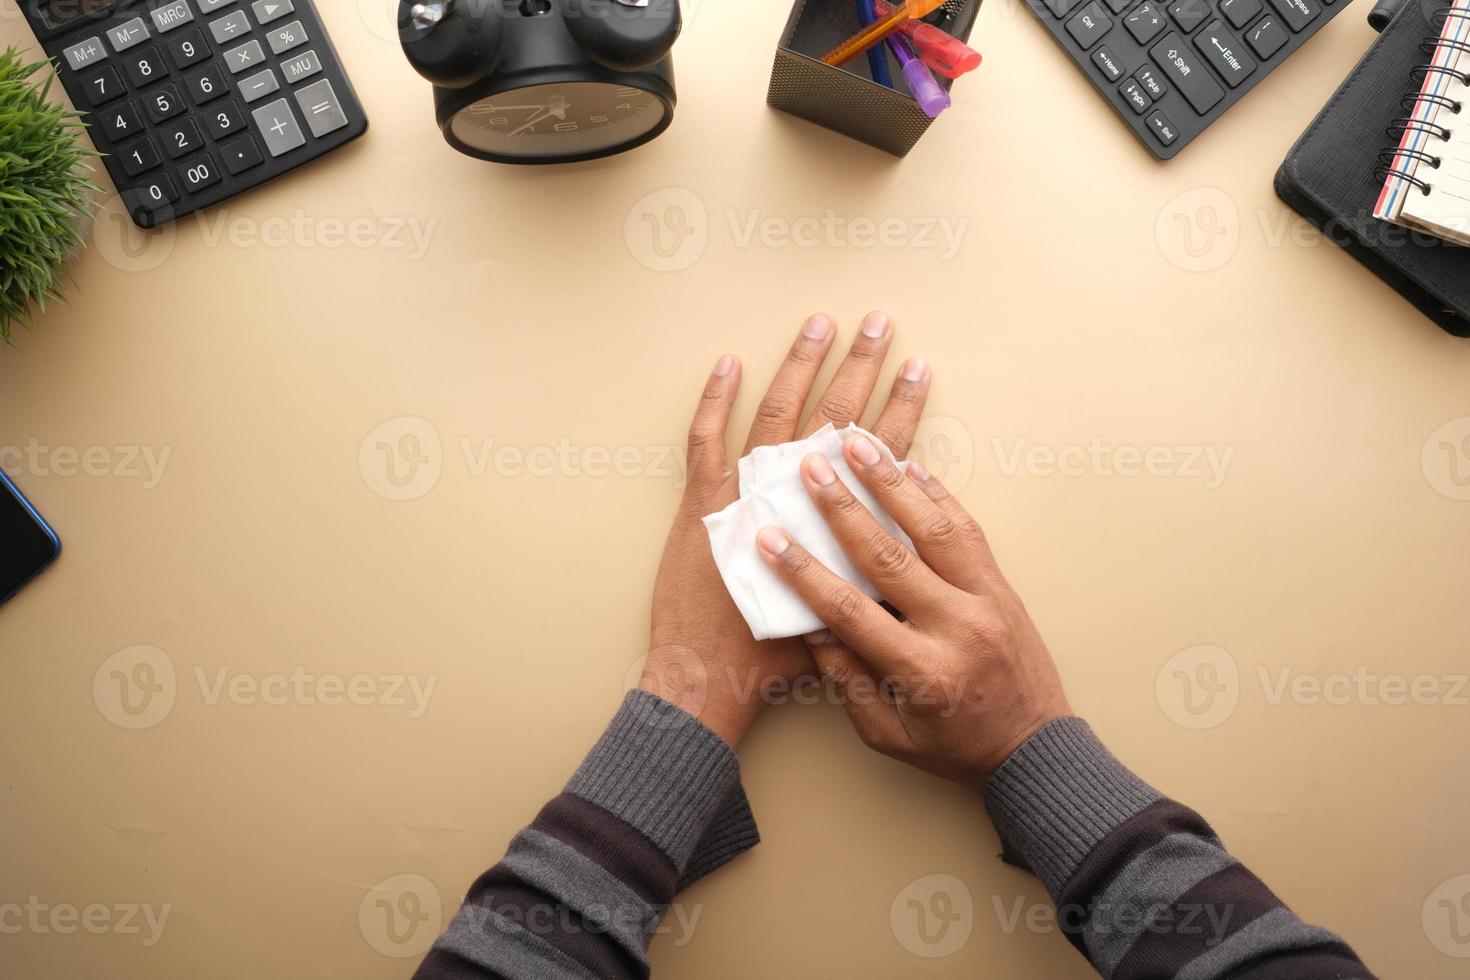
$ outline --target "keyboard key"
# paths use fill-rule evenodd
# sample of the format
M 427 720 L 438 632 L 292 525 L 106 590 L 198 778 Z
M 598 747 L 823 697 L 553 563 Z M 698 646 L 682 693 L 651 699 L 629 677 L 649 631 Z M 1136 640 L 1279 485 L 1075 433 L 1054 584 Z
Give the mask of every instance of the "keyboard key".
M 186 0 L 170 0 L 172 1 L 154 9 L 150 13 L 156 28 L 161 34 L 181 27 L 193 20 L 193 13 Z
M 306 119 L 312 135 L 319 138 L 348 125 L 347 117 L 335 93 L 329 80 L 324 79 L 306 86 L 295 93 L 297 101 Z
M 1290 41 L 1290 35 L 1273 14 L 1263 19 L 1247 33 L 1247 42 L 1254 52 L 1262 59 L 1269 59 L 1283 48 Z
M 273 54 L 279 55 L 306 43 L 309 39 L 306 31 L 301 21 L 296 20 L 280 28 L 273 29 L 268 36 L 268 42 Z
M 265 162 L 258 145 L 251 136 L 245 135 L 222 146 L 220 151 L 227 169 L 231 175 L 237 175 Z
M 143 123 L 136 106 L 131 100 L 102 111 L 98 115 L 99 127 L 109 141 L 118 142 L 143 131 Z
M 1256 64 L 1242 51 L 1233 37 L 1225 28 L 1223 21 L 1217 19 L 1205 28 L 1195 39 L 1195 45 L 1213 65 L 1231 88 L 1239 87 L 1256 69 Z
M 106 58 L 108 54 L 100 37 L 94 36 L 65 49 L 63 53 L 68 64 L 75 72 Z
M 1262 11 L 1262 0 L 1221 0 L 1219 7 L 1221 13 L 1230 24 L 1239 30 Z
M 288 84 L 293 85 L 322 71 L 323 67 L 314 50 L 310 50 L 287 61 L 281 63 L 281 70 Z
M 1084 50 L 1091 50 L 1112 27 L 1112 22 L 1098 3 L 1092 2 L 1067 24 L 1067 31 Z
M 281 98 L 253 111 L 252 116 L 266 142 L 267 149 L 272 157 L 278 157 L 305 144 L 306 140 L 285 98 Z
M 1272 5 L 1286 22 L 1293 32 L 1302 32 L 1321 12 L 1322 8 L 1313 0 L 1271 0 Z
M 1153 102 L 1144 92 L 1138 83 L 1134 80 L 1129 80 L 1120 88 L 1120 92 L 1126 101 L 1137 114 L 1142 115 L 1152 106 Z
M 81 83 L 91 107 L 98 107 L 122 96 L 126 92 L 122 80 L 115 66 L 106 64 L 98 71 L 84 79 Z
M 148 39 L 150 35 L 143 18 L 138 17 L 108 29 L 108 36 L 114 51 L 120 53 Z
M 293 0 L 256 0 L 252 7 L 257 20 L 261 25 L 265 25 L 295 12 Z
M 1092 61 L 1110 81 L 1116 82 L 1124 76 L 1126 69 L 1111 50 L 1105 46 L 1097 49 L 1092 55 Z
M 1169 12 L 1181 29 L 1187 34 L 1191 33 L 1213 15 L 1208 0 L 1179 0 L 1170 7 Z
M 155 123 L 164 121 L 184 111 L 186 107 L 176 88 L 173 84 L 168 84 L 150 92 L 144 100 L 149 115 Z
M 243 10 L 238 10 L 228 15 L 209 22 L 210 30 L 216 43 L 223 45 L 229 44 L 237 38 L 242 38 L 250 33 L 250 23 L 246 14 Z
M 232 100 L 213 106 L 206 114 L 206 125 L 210 135 L 217 140 L 221 140 L 236 133 L 244 131 L 245 123 L 243 112 L 237 102 Z
M 1124 20 L 1129 32 L 1140 45 L 1145 45 L 1165 29 L 1166 23 L 1162 10 L 1152 2 L 1145 2 Z
M 1147 120 L 1150 129 L 1158 140 L 1166 147 L 1172 145 L 1178 138 L 1178 131 L 1164 113 L 1156 110 Z
M 280 90 L 279 82 L 274 72 L 270 68 L 247 77 L 239 83 L 239 91 L 247 103 L 251 103 Z
M 1202 61 L 1190 52 L 1184 39 L 1177 33 L 1172 32 L 1151 49 L 1150 54 L 1163 71 L 1165 78 L 1170 79 L 1198 114 L 1204 115 L 1224 98 L 1224 91 L 1210 76 Z
M 1168 87 L 1160 77 L 1156 70 L 1149 66 L 1144 66 L 1135 73 L 1134 78 L 1148 97 L 1155 102 L 1162 98 L 1168 91 Z
M 132 143 L 120 148 L 116 154 L 128 177 L 136 177 L 160 165 L 162 161 L 157 148 L 152 139 L 148 137 L 142 137 Z
M 127 57 L 124 62 L 127 74 L 135 87 L 142 87 L 167 76 L 170 72 L 157 48 L 148 48 Z
M 246 43 L 225 52 L 224 57 L 227 66 L 232 74 L 237 74 L 248 69 L 252 69 L 265 62 L 265 53 L 259 41 L 252 40 Z
M 206 153 L 196 159 L 175 168 L 186 192 L 197 193 L 221 181 L 224 177 L 211 156 Z
M 1122 15 L 1136 0 L 1105 0 L 1107 6 L 1111 13 L 1118 15 Z
M 196 27 L 167 39 L 165 45 L 176 68 L 185 69 L 209 57 L 210 49 L 201 31 Z
M 235 0 L 195 0 L 202 14 L 210 14 L 237 1 Z
M 187 83 L 190 95 L 196 105 L 204 105 L 213 100 L 229 94 L 229 85 L 217 65 L 211 65 L 188 78 Z
M 202 147 L 204 141 L 197 125 L 193 119 L 186 118 L 175 126 L 162 131 L 161 136 L 166 154 L 172 159 L 179 159 Z

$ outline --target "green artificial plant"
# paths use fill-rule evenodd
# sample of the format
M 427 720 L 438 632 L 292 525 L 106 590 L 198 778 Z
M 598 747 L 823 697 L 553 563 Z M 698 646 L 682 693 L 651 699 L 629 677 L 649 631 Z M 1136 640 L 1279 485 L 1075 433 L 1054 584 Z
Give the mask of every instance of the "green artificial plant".
M 68 259 L 81 245 L 91 200 L 90 168 L 84 163 L 92 153 L 79 138 L 85 129 L 78 115 L 48 98 L 52 77 L 37 86 L 31 77 L 49 67 L 46 62 L 29 62 L 13 47 L 0 54 L 0 342 L 10 343 L 15 325 L 30 326 L 32 306 L 43 309 L 46 301 L 60 299 L 59 287 Z

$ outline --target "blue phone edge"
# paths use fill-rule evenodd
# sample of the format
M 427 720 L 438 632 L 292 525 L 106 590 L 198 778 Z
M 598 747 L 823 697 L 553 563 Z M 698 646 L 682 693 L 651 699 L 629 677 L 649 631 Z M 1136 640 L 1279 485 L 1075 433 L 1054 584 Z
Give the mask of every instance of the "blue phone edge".
M 0 604 L 4 604 L 55 562 L 62 552 L 62 542 L 56 532 L 4 470 L 0 468 L 0 482 L 43 531 L 53 546 L 50 556 L 20 582 L 11 591 L 0 596 Z

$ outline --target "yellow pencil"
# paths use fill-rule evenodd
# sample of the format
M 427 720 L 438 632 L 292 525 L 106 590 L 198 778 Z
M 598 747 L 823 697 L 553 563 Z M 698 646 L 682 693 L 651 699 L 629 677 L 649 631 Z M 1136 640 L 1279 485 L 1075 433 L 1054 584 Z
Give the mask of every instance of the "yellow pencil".
M 905 20 L 922 18 L 944 4 L 947 0 L 909 0 L 901 5 L 895 6 L 891 12 L 875 20 L 822 58 L 822 62 L 829 65 L 840 66 L 883 40 L 898 29 Z

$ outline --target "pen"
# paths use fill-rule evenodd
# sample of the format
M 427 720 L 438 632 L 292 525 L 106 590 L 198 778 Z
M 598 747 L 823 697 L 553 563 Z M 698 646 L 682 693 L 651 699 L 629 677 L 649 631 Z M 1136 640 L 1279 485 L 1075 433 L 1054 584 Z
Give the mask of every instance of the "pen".
M 841 65 L 880 42 L 900 27 L 905 20 L 924 17 L 942 5 L 946 0 L 907 0 L 900 6 L 894 7 L 889 14 L 880 17 L 871 24 L 861 29 L 854 35 L 822 58 L 823 63 L 835 66 Z
M 867 51 L 870 75 L 873 81 L 886 87 L 892 88 L 893 84 L 885 53 L 880 46 L 874 46 Z M 875 6 L 875 0 L 857 0 L 856 5 L 860 22 L 864 26 L 870 25 L 878 16 Z
M 982 59 L 980 54 L 958 38 L 951 35 L 935 25 L 911 18 L 900 25 L 900 30 L 911 43 L 919 55 L 932 70 L 945 77 L 954 79 L 978 67 Z M 894 7 L 886 0 L 875 0 L 875 8 L 878 15 L 889 14 Z
M 927 66 L 912 51 L 907 40 L 896 35 L 891 35 L 884 40 L 899 62 L 902 73 L 911 93 L 925 115 L 932 119 L 936 117 L 951 104 L 950 96 L 935 79 Z

